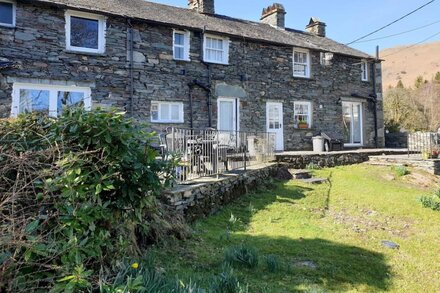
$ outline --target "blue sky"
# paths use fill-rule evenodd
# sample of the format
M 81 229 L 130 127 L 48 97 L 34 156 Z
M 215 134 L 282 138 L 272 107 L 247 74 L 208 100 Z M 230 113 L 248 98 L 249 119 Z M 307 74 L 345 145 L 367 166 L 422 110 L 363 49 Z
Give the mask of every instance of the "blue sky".
M 342 43 L 347 43 L 376 29 L 396 19 L 428 2 L 428 0 L 320 0 L 309 1 L 289 0 L 275 0 L 284 5 L 287 11 L 286 20 L 286 26 L 303 30 L 308 22 L 311 16 L 315 16 L 327 23 L 327 36 Z M 353 44 L 352 46 L 369 53 L 374 53 L 377 44 L 381 49 L 420 42 L 430 36 L 440 32 L 440 0 L 435 2 L 405 19 L 370 37 L 375 38 L 398 33 L 436 22 L 438 23 L 422 29 L 396 37 L 364 43 Z M 216 13 L 249 20 L 258 21 L 263 8 L 273 3 L 272 1 L 250 0 L 216 0 Z M 149 1 L 181 7 L 186 7 L 187 0 L 149 0 Z M 429 41 L 440 41 L 440 34 Z

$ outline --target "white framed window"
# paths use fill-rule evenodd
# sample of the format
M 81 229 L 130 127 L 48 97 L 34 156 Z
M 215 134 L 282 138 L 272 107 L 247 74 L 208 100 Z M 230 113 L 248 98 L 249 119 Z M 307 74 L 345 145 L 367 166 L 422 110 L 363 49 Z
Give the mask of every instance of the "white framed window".
M 150 111 L 151 115 L 151 122 L 156 123 L 184 123 L 184 119 L 183 102 L 171 102 L 155 101 L 151 101 L 151 107 Z
M 333 53 L 325 52 L 321 52 L 320 55 L 320 62 L 322 66 L 331 66 L 333 61 L 334 55 Z
M 15 27 L 16 23 L 16 5 L 15 1 L 9 0 L 0 0 L 0 26 L 11 27 Z
M 311 73 L 310 64 L 310 54 L 308 50 L 300 49 L 295 48 L 293 52 L 293 75 L 296 77 L 310 78 L 310 71 Z
M 369 79 L 369 77 L 368 62 L 364 60 L 361 63 L 361 77 L 362 81 L 368 81 Z
M 173 33 L 173 58 L 176 60 L 190 61 L 190 32 L 188 31 L 180 31 L 174 30 Z
M 89 53 L 105 53 L 105 41 L 106 21 L 106 17 L 99 15 L 89 13 L 68 10 L 65 15 L 66 21 L 66 50 Z
M 298 102 L 294 102 L 294 128 L 304 128 L 308 129 L 312 127 L 312 106 L 311 102 L 304 101 L 300 101 Z
M 229 63 L 229 38 L 222 37 L 210 35 L 204 35 L 204 61 L 212 63 L 225 64 L 225 65 Z
M 65 107 L 83 105 L 86 110 L 91 110 L 91 89 L 87 87 L 65 86 L 22 83 L 14 83 L 13 86 L 12 100 L 11 117 L 15 117 L 19 114 L 31 112 L 40 112 L 45 113 L 52 117 L 56 117 L 60 115 Z

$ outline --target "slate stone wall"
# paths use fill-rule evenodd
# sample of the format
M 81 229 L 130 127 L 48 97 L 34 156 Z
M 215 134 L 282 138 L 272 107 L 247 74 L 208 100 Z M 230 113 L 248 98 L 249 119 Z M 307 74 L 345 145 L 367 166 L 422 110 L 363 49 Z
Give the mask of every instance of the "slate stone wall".
M 310 80 L 292 77 L 292 48 L 256 42 L 239 38 L 231 38 L 229 65 L 206 64 L 201 62 L 202 32 L 191 32 L 191 62 L 172 60 L 172 27 L 133 21 L 134 35 L 133 104 L 130 99 L 130 79 L 128 45 L 128 35 L 129 27 L 125 19 L 108 15 L 105 54 L 88 54 L 65 51 L 64 11 L 53 7 L 17 3 L 17 28 L 0 28 L 0 55 L 18 63 L 22 68 L 0 71 L 0 117 L 8 117 L 10 112 L 12 85 L 15 81 L 74 84 L 92 87 L 93 106 L 113 106 L 128 110 L 133 107 L 133 116 L 139 120 L 149 122 L 151 101 L 183 101 L 185 114 L 183 124 L 151 124 L 152 129 L 160 131 L 169 126 L 189 127 L 189 83 L 195 80 L 211 88 L 211 94 L 196 86 L 193 91 L 193 127 L 204 128 L 209 126 L 208 101 L 211 101 L 212 127 L 217 127 L 217 95 L 236 95 L 240 102 L 240 130 L 266 131 L 266 102 L 279 101 L 283 103 L 284 111 L 285 150 L 311 149 L 311 136 L 320 131 L 342 132 L 342 100 L 362 101 L 364 106 L 364 142 L 366 147 L 374 147 L 374 103 L 353 96 L 367 97 L 373 93 L 373 82 L 361 82 L 360 59 L 335 54 L 332 66 L 321 66 L 319 51 L 312 51 L 312 75 Z M 293 129 L 293 101 L 311 101 L 313 105 L 313 128 L 308 130 Z M 378 112 L 379 147 L 384 145 L 380 65 L 376 68 L 379 94 L 377 106 Z

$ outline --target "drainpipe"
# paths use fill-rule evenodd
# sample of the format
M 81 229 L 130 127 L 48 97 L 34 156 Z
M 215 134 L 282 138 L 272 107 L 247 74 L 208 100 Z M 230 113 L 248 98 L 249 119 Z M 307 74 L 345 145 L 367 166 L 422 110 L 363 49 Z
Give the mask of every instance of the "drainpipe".
M 208 87 L 211 88 L 212 79 L 211 74 L 212 76 L 212 69 L 211 64 L 204 62 L 204 39 L 206 28 L 206 26 L 204 26 L 201 37 L 201 63 L 202 63 L 207 67 L 208 71 Z M 211 128 L 212 126 L 212 111 L 211 113 L 212 105 L 212 101 L 211 90 L 209 90 L 207 99 L 208 115 L 208 127 Z
M 375 147 L 378 148 L 378 131 L 377 126 L 378 128 L 377 115 L 377 97 L 376 78 L 376 63 L 379 62 L 379 46 L 377 46 L 376 49 L 376 58 L 371 67 L 372 69 L 373 88 L 373 92 L 374 114 L 374 129 L 375 133 L 374 136 L 375 143 Z
M 133 67 L 134 60 L 133 62 L 134 57 L 133 34 L 133 27 L 130 20 L 128 18 L 127 23 L 129 27 L 129 75 L 130 83 L 129 81 L 130 87 L 130 114 L 132 118 L 134 114 L 133 108 L 134 100 L 134 78 Z
M 188 82 L 189 92 L 189 98 L 190 116 L 190 127 L 192 130 L 193 126 L 193 91 L 194 87 L 198 86 L 199 87 L 206 91 L 209 97 L 211 93 L 211 90 L 209 86 L 206 86 L 197 80 L 193 80 L 193 82 L 189 83 Z

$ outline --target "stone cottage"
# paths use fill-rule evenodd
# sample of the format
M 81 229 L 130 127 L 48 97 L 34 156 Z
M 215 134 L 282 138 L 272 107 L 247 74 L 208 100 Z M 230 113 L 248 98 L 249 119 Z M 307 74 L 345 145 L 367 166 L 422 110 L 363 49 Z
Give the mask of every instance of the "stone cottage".
M 375 147 L 384 145 L 381 73 L 380 60 L 327 38 L 325 23 L 312 17 L 303 32 L 285 27 L 285 8 L 279 3 L 263 9 L 260 23 L 215 14 L 214 0 L 189 0 L 187 9 L 174 7 L 141 0 L 0 0 L 0 117 L 14 117 L 26 111 L 42 111 L 56 117 L 65 106 L 81 103 L 88 109 L 113 106 L 124 109 L 135 118 L 149 123 L 152 129 L 160 131 L 169 126 L 199 128 L 211 127 L 227 131 L 266 131 L 276 133 L 278 150 L 303 150 L 311 147 L 311 136 L 322 131 L 343 137 L 348 147 Z

